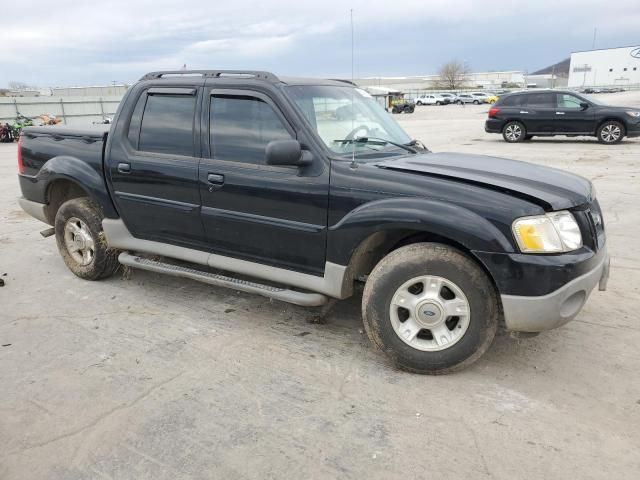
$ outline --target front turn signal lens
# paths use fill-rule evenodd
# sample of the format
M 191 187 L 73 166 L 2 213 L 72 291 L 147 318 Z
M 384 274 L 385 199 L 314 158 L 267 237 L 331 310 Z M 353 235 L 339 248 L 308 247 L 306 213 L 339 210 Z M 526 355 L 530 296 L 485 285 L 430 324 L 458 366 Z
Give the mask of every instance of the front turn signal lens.
M 567 211 L 560 211 L 538 216 L 524 217 L 514 220 L 512 227 L 513 234 L 520 249 L 523 253 L 557 253 L 575 250 L 582 246 L 582 240 L 579 227 L 572 214 Z

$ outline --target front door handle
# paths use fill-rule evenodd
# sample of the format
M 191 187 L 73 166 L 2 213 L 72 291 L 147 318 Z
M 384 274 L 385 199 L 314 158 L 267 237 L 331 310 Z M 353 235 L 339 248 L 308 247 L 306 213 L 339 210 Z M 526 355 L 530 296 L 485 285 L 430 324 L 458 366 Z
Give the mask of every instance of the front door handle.
M 224 183 L 224 175 L 211 173 L 208 173 L 207 180 L 209 183 L 213 184 L 220 185 Z
M 128 163 L 123 163 L 118 163 L 117 168 L 118 172 L 122 173 L 127 174 L 131 172 L 131 165 Z
M 558 112 L 557 110 L 556 115 L 565 115 L 565 112 Z
M 527 114 L 530 112 L 521 110 L 519 113 L 522 114 Z

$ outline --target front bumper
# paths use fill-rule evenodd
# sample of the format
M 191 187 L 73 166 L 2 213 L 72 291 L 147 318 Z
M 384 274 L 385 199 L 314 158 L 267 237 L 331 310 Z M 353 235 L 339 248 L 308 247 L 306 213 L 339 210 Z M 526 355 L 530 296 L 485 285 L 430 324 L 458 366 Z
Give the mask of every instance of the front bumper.
M 640 121 L 635 121 L 633 122 L 629 122 L 627 123 L 626 136 L 631 138 L 632 137 L 636 137 L 640 136 Z
M 501 295 L 505 322 L 508 330 L 522 332 L 538 332 L 558 327 L 570 321 L 579 313 L 595 286 L 599 284 L 599 290 L 605 290 L 610 270 L 610 258 L 606 251 L 601 257 L 601 261 L 592 269 L 549 294 L 537 296 Z

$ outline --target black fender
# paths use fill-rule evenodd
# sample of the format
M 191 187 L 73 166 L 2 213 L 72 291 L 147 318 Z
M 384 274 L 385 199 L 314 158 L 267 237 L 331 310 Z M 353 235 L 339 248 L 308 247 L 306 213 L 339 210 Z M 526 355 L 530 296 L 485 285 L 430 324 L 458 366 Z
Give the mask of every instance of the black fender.
M 346 215 L 329 229 L 327 252 L 327 260 L 342 265 L 347 265 L 358 246 L 376 232 L 399 230 L 429 233 L 456 242 L 471 251 L 510 253 L 516 251 L 511 239 L 491 222 L 472 211 L 460 206 L 440 201 L 413 197 L 378 200 L 363 204 Z
M 114 205 L 109 195 L 101 167 L 98 169 L 84 161 L 74 157 L 63 155 L 49 159 L 42 167 L 35 177 L 36 183 L 43 186 L 42 192 L 44 203 L 48 203 L 48 196 L 50 187 L 58 180 L 64 179 L 73 182 L 86 192 L 89 197 L 101 206 L 101 207 L 106 218 L 119 218 Z

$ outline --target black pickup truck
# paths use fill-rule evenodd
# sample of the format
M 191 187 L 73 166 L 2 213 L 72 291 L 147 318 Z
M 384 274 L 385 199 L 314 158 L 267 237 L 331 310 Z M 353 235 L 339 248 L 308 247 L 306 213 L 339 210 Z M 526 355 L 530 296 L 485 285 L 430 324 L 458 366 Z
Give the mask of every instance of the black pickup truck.
M 389 114 L 364 91 L 346 82 L 311 79 L 281 79 L 268 72 L 205 71 L 148 73 L 126 93 L 109 131 L 55 127 L 25 129 L 20 139 L 18 161 L 22 208 L 34 217 L 54 227 L 58 248 L 68 268 L 79 277 L 93 281 L 114 274 L 121 264 L 247 291 L 304 306 L 318 306 L 353 295 L 355 282 L 365 282 L 361 309 L 367 334 L 401 368 L 420 373 L 445 373 L 467 366 L 488 350 L 500 321 L 511 331 L 533 333 L 557 327 L 576 317 L 596 284 L 605 289 L 609 265 L 602 214 L 591 182 L 570 173 L 507 159 L 451 153 L 432 153 L 418 141 L 410 139 Z

